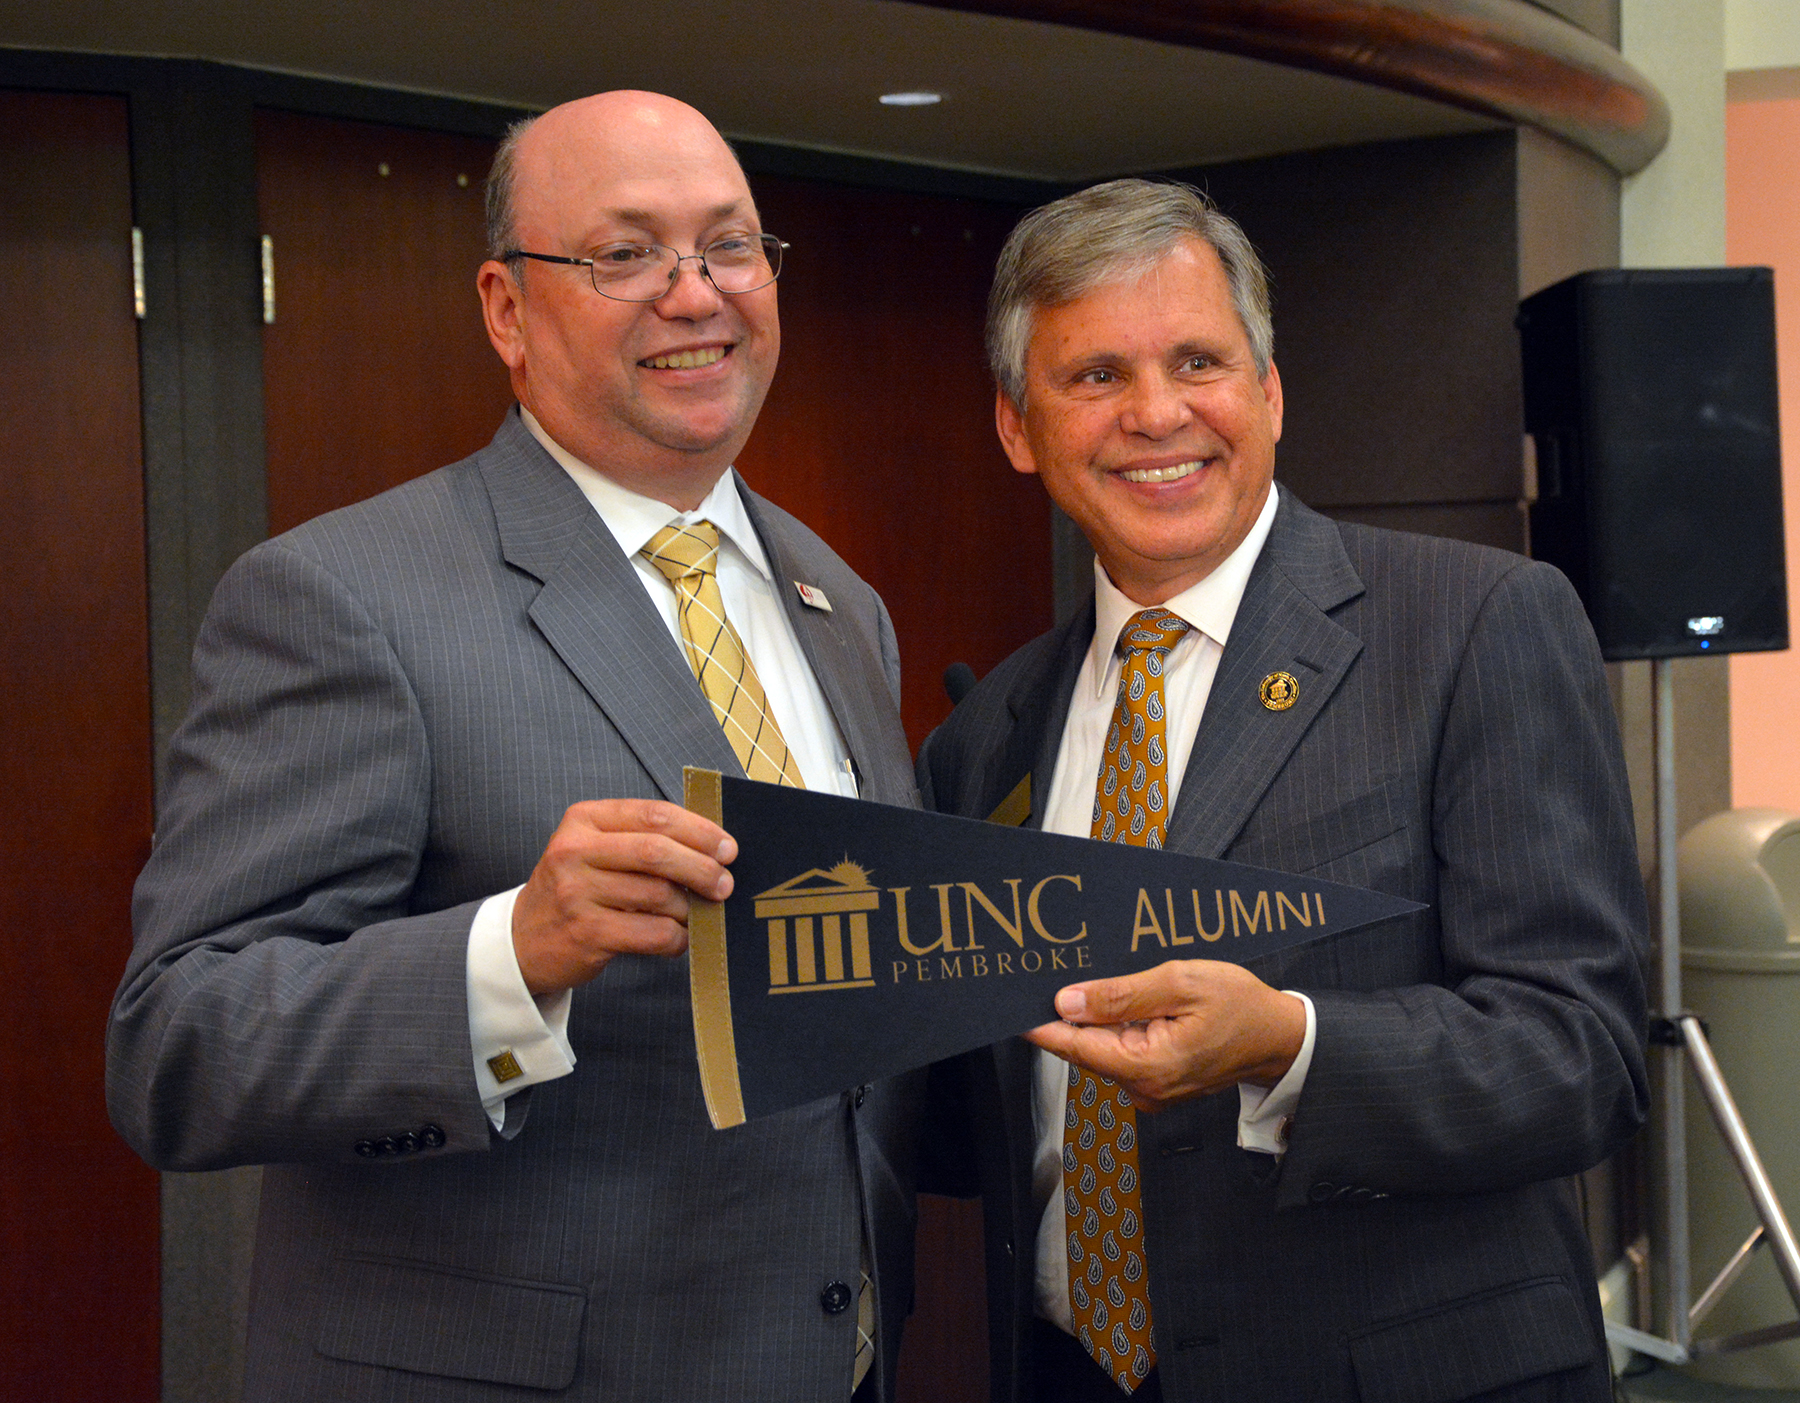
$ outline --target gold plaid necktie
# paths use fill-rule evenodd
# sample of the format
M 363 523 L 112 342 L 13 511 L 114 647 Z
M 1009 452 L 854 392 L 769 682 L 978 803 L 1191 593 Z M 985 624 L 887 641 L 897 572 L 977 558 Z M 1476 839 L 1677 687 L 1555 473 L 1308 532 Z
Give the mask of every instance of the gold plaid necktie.
M 1126 1089 L 1071 1064 L 1065 1118 L 1063 1165 L 1071 1309 L 1080 1342 L 1095 1361 L 1128 1395 L 1147 1377 L 1156 1360 L 1144 1249 L 1135 1112 Z M 1190 626 L 1164 609 L 1147 609 L 1133 616 L 1117 640 L 1122 664 L 1114 711 L 1098 776 L 1090 837 L 1160 849 L 1168 813 L 1166 727 L 1162 679 L 1165 658 Z
M 726 617 L 715 573 L 719 540 L 717 527 L 705 520 L 688 525 L 675 524 L 659 531 L 640 551 L 670 582 L 677 592 L 680 627 L 688 662 L 746 775 L 753 780 L 804 787 L 798 767 L 768 706 L 763 687 L 735 629 Z

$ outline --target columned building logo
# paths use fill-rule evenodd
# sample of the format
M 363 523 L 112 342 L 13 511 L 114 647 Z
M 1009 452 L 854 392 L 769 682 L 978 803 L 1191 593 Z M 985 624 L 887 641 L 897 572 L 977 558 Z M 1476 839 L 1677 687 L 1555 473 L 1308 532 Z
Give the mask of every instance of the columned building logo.
M 844 861 L 827 871 L 815 868 L 759 894 L 755 899 L 756 918 L 767 921 L 770 993 L 782 993 L 873 986 L 868 920 L 868 913 L 878 909 L 881 893 L 870 884 L 868 872 L 856 863 Z

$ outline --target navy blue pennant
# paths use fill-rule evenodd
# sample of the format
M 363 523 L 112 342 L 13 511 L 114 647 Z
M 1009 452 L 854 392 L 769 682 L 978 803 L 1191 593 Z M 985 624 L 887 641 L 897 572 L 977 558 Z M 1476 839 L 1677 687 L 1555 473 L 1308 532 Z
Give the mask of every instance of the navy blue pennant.
M 722 904 L 694 902 L 690 914 L 690 970 L 696 1040 L 709 1113 L 720 1128 L 840 1092 L 1023 1032 L 1055 1018 L 1053 995 L 1068 984 L 1147 969 L 1170 959 L 1203 958 L 1243 963 L 1419 910 L 1418 902 L 1251 866 L 904 809 L 688 769 L 686 806 L 720 823 L 739 843 L 732 895 Z

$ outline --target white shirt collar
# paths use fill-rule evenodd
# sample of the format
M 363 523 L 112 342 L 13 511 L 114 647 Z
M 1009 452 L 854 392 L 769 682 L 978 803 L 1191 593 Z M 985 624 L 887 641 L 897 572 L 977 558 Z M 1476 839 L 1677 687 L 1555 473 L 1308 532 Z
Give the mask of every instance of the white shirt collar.
M 529 411 L 520 405 L 520 416 L 527 429 L 581 490 L 630 560 L 658 531 L 675 522 L 691 523 L 704 519 L 712 522 L 720 533 L 765 580 L 773 579 L 771 569 L 736 485 L 735 475 L 727 468 L 703 501 L 691 512 L 680 512 L 666 503 L 629 490 L 577 458 L 552 439 Z
M 1183 619 L 1222 648 L 1227 642 L 1251 572 L 1271 530 L 1278 503 L 1278 490 L 1272 482 L 1267 499 L 1246 537 L 1232 553 L 1206 577 L 1160 606 Z M 1096 624 L 1093 645 L 1098 666 L 1093 669 L 1096 697 L 1108 691 L 1108 659 L 1125 624 L 1144 607 L 1117 590 L 1097 556 L 1094 561 Z

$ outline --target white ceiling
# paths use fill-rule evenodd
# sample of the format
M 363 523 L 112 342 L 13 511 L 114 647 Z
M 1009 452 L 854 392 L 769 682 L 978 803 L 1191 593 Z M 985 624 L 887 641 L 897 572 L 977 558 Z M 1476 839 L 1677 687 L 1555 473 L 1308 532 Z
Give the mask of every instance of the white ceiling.
M 1441 104 L 1335 78 L 1226 55 L 1026 21 L 962 14 L 889 0 L 709 0 L 594 3 L 590 0 L 188 0 L 0 0 L 0 46 L 208 59 L 533 108 L 615 86 L 647 87 L 689 99 L 733 137 L 1064 182 L 1373 139 L 1478 130 L 1496 123 Z M 895 109 L 875 101 L 884 90 L 939 89 L 946 100 L 936 107 Z

